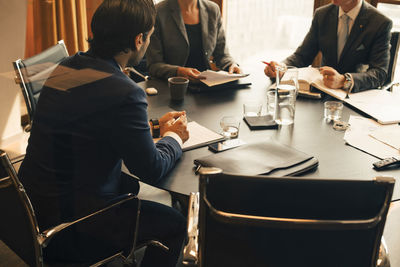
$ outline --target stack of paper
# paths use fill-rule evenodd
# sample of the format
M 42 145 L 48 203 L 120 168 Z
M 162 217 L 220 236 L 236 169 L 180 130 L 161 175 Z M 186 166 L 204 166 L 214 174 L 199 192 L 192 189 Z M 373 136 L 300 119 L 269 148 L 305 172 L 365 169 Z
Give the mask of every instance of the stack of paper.
M 371 133 L 370 136 L 380 141 L 385 144 L 398 150 L 400 150 L 400 127 L 391 127 L 389 128 L 385 128 L 379 129 Z
M 345 98 L 345 91 L 338 89 L 320 89 L 323 91 L 339 99 L 364 112 L 377 120 L 380 124 L 391 124 L 400 122 L 400 94 L 396 93 L 392 93 L 385 90 L 373 89 L 375 90 L 368 90 L 358 93 L 350 94 L 348 99 Z
M 350 126 L 347 130 L 344 136 L 344 140 L 350 145 L 377 157 L 381 159 L 392 157 L 400 157 L 400 146 L 399 142 L 400 138 L 400 126 L 396 125 L 382 125 L 373 120 L 357 116 L 350 116 L 349 122 Z
M 218 71 L 218 72 L 210 70 L 206 70 L 206 71 L 201 72 L 200 76 L 204 77 L 206 79 L 202 79 L 201 82 L 211 87 L 217 85 L 238 80 L 239 79 L 245 77 L 246 77 L 250 74 L 229 74 L 228 72 L 224 71 Z

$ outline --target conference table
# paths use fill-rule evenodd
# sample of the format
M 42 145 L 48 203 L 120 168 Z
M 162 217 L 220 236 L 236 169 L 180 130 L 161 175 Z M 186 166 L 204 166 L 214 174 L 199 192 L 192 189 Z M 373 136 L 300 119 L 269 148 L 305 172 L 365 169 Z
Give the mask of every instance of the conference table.
M 295 121 L 293 125 L 287 126 L 281 126 L 277 129 L 251 130 L 242 119 L 238 137 L 247 143 L 259 142 L 272 139 L 318 158 L 319 167 L 314 171 L 306 173 L 304 177 L 328 179 L 345 179 L 368 180 L 378 176 L 390 176 L 400 180 L 400 170 L 396 169 L 377 171 L 372 168 L 372 163 L 378 161 L 377 158 L 348 145 L 344 141 L 344 131 L 333 130 L 332 123 L 327 123 L 324 119 L 324 99 L 310 99 L 298 97 L 296 103 Z M 250 76 L 243 78 L 252 83 L 251 87 L 240 89 L 229 89 L 196 93 L 187 92 L 183 101 L 179 102 L 171 101 L 167 81 L 153 79 L 139 83 L 142 88 L 154 87 L 158 90 L 158 94 L 154 96 L 148 96 L 148 108 L 149 118 L 159 117 L 166 112 L 172 110 L 185 110 L 189 119 L 194 121 L 216 132 L 220 132 L 220 118 L 228 115 L 243 117 L 243 103 L 260 100 L 266 108 L 266 94 L 271 82 L 265 77 L 261 68 L 252 72 Z M 198 177 L 195 173 L 195 167 L 193 160 L 213 153 L 206 147 L 203 147 L 184 152 L 181 159 L 177 163 L 175 167 L 157 187 L 185 196 L 198 190 Z M 363 114 L 345 105 L 343 109 L 342 120 L 347 122 L 350 115 L 363 116 Z M 400 185 L 395 185 L 392 201 L 400 198 Z M 230 153 L 227 151 L 221 153 Z

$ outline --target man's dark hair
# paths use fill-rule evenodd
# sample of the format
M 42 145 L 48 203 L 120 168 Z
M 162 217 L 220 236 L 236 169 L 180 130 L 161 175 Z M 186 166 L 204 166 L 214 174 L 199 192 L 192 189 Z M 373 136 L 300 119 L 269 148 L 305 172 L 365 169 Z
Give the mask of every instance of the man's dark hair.
M 143 40 L 145 41 L 148 35 L 148 33 L 154 25 L 156 13 L 153 0 L 105 0 L 97 9 L 91 21 L 91 26 L 93 37 L 89 39 L 89 44 L 92 51 L 96 56 L 107 59 L 111 58 L 121 52 L 128 52 L 130 48 L 132 51 L 136 51 L 135 38 L 138 34 L 143 33 Z

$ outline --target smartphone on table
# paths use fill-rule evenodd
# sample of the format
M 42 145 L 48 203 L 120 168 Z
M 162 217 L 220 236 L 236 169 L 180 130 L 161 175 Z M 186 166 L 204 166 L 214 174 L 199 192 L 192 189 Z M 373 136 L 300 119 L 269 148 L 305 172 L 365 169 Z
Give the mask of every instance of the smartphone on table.
M 211 144 L 208 146 L 210 151 L 216 152 L 220 152 L 237 147 L 242 145 L 246 143 L 240 139 L 230 139 L 228 140 L 227 140 Z

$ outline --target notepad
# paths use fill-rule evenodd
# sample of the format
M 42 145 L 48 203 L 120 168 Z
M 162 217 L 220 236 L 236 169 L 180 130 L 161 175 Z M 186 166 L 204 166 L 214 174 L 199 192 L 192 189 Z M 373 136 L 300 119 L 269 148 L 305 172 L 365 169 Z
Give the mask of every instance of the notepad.
M 225 139 L 223 136 L 201 125 L 194 121 L 190 122 L 189 122 L 187 127 L 189 132 L 189 139 L 183 144 L 182 151 L 186 151 L 201 147 L 206 146 L 209 144 L 217 142 Z
M 228 72 L 224 71 L 216 71 L 208 70 L 201 72 L 200 76 L 207 78 L 199 80 L 208 86 L 212 87 L 213 86 L 222 84 L 238 80 L 239 79 L 245 77 L 246 77 L 250 74 L 229 74 Z
M 189 139 L 183 144 L 182 149 L 184 151 L 192 150 L 193 149 L 206 146 L 213 143 L 220 141 L 225 140 L 225 137 L 201 125 L 194 121 L 192 121 L 187 123 L 187 128 L 189 132 Z M 162 138 L 157 138 L 152 141 L 156 142 Z

